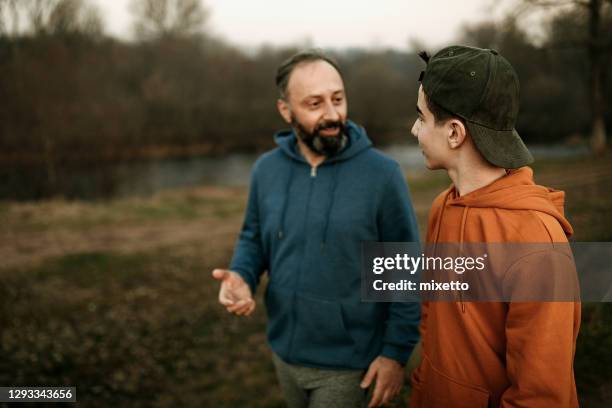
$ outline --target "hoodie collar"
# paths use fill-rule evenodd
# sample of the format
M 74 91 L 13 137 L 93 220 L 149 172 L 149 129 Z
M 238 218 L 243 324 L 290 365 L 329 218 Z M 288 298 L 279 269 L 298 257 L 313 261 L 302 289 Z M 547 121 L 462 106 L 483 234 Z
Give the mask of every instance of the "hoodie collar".
M 476 208 L 493 208 L 517 210 L 532 210 L 544 212 L 556 218 L 568 236 L 574 231 L 564 215 L 564 192 L 538 185 L 533 181 L 533 170 L 529 167 L 524 167 L 514 170 L 510 170 L 507 175 L 496 180 L 490 184 L 460 197 L 453 185 L 447 190 L 446 205 Z

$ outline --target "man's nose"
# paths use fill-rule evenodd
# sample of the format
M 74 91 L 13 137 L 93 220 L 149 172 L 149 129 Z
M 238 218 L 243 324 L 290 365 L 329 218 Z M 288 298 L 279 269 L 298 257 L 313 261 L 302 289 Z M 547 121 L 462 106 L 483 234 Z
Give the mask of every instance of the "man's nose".
M 328 121 L 337 121 L 341 118 L 335 106 L 331 102 L 327 102 L 325 106 L 324 119 Z

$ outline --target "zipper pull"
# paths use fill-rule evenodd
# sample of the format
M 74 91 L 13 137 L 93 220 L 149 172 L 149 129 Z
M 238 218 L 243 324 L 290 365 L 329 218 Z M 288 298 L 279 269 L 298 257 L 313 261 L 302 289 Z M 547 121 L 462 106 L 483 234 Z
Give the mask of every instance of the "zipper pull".
M 316 169 L 318 168 L 314 167 L 311 167 L 311 174 L 310 172 L 311 177 L 314 177 L 312 178 L 316 177 Z

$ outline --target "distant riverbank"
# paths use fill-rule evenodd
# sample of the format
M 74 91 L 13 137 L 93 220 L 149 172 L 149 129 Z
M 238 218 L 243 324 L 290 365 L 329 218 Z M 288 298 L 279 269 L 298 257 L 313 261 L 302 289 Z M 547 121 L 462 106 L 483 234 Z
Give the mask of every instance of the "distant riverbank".
M 160 151 L 146 159 L 134 159 L 115 161 L 66 162 L 55 165 L 51 174 L 49 168 L 43 164 L 26 164 L 6 166 L 0 166 L 0 176 L 4 181 L 0 186 L 0 199 L 35 200 L 53 197 L 90 200 L 137 196 L 147 196 L 170 189 L 202 185 L 235 186 L 247 186 L 250 175 L 251 167 L 259 154 L 235 153 L 222 155 L 192 154 L 184 156 L 176 155 L 164 156 L 168 151 Z M 423 159 L 419 146 L 410 144 L 389 146 L 380 149 L 399 162 L 405 172 L 420 172 L 424 170 Z M 548 159 L 573 157 L 578 158 L 588 155 L 588 149 L 584 146 L 554 145 L 556 146 L 531 146 L 532 150 L 537 159 Z

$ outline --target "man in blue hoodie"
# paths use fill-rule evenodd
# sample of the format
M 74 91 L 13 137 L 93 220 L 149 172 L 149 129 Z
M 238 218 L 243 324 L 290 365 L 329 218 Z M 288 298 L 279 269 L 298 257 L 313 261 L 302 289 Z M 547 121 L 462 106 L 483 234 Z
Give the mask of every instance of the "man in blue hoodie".
M 361 243 L 371 241 L 418 242 L 418 231 L 408 189 L 398 164 L 374 149 L 363 128 L 347 119 L 347 104 L 343 80 L 337 64 L 323 53 L 303 51 L 279 66 L 276 79 L 280 94 L 277 104 L 278 111 L 292 129 L 280 132 L 274 137 L 278 147 L 260 157 L 254 165 L 245 219 L 229 270 L 215 269 L 212 275 L 221 282 L 219 302 L 235 315 L 250 315 L 256 306 L 253 296 L 263 271 L 268 271 L 269 282 L 265 296 L 268 318 L 268 337 L 281 387 L 290 407 L 374 407 L 387 403 L 400 392 L 404 379 L 404 366 L 419 338 L 418 329 L 420 309 L 418 303 L 378 303 L 361 301 Z M 372 384 L 371 397 L 368 402 L 368 390 Z

